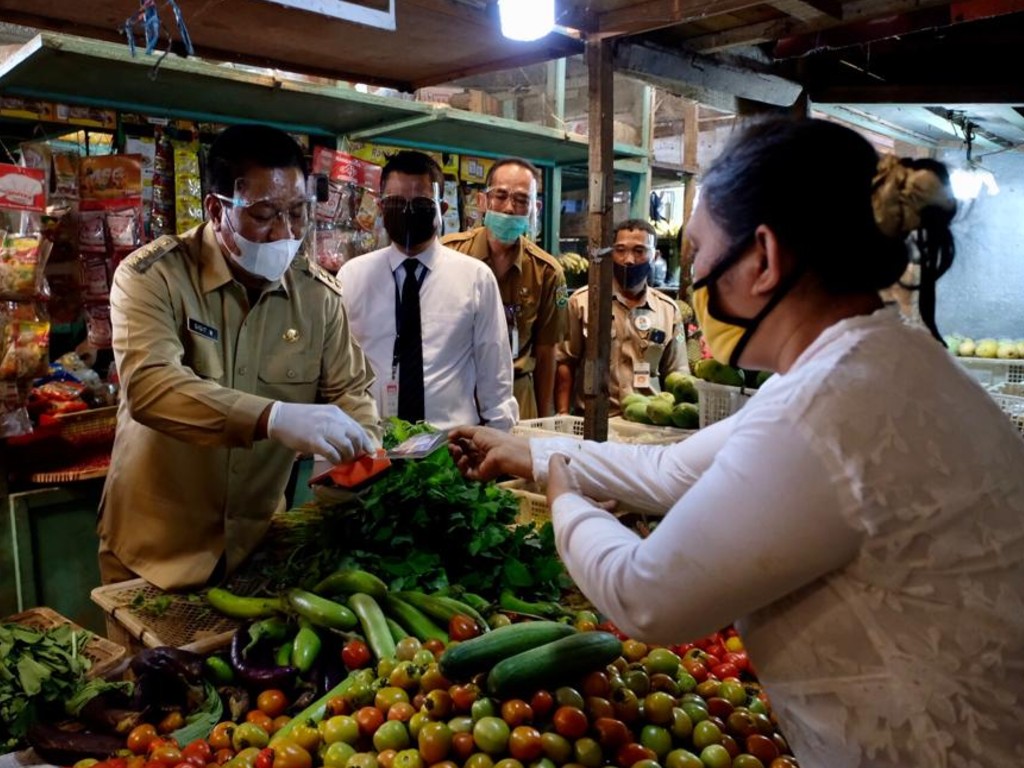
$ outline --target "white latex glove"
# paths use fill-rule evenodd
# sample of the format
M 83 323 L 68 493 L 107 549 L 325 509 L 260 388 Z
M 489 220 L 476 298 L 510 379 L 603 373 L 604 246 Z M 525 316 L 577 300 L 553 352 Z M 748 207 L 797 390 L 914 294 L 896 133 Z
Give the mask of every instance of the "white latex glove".
M 268 437 L 300 453 L 321 455 L 333 464 L 350 460 L 363 454 L 376 451 L 373 441 L 360 425 L 335 405 L 286 403 L 278 401 L 272 406 L 268 422 Z

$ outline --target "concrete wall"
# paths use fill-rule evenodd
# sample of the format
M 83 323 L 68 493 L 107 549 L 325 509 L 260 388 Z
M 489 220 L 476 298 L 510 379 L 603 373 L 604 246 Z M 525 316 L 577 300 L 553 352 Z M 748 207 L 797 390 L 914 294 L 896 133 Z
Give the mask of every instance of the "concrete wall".
M 999 189 L 998 195 L 988 196 L 984 193 L 971 203 L 963 204 L 954 227 L 957 249 L 955 263 L 938 284 L 936 320 L 942 334 L 958 333 L 975 339 L 985 337 L 1024 339 L 1024 152 L 1008 151 L 983 158 L 983 165 L 994 173 Z M 941 158 L 951 167 L 963 162 L 964 152 L 949 152 Z

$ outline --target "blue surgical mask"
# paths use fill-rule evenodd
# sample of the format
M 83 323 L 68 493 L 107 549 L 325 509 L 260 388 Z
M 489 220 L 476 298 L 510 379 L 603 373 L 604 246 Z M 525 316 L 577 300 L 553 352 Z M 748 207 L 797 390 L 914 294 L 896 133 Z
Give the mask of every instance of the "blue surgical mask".
M 625 265 L 613 264 L 613 275 L 621 287 L 627 291 L 632 292 L 637 292 L 645 286 L 651 271 L 651 262 L 645 262 L 640 264 Z
M 531 228 L 530 217 L 526 215 L 515 215 L 502 213 L 491 210 L 487 210 L 484 217 L 484 224 L 490 233 L 502 244 L 509 245 L 513 243 L 522 235 L 527 235 Z

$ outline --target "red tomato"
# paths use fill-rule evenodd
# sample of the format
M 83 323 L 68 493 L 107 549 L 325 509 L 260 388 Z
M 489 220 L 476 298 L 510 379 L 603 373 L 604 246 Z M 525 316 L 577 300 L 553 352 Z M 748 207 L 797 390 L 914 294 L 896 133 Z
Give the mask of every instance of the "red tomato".
M 273 768 L 275 755 L 274 750 L 268 747 L 261 750 L 256 757 L 254 764 L 254 768 Z
M 451 617 L 448 626 L 448 633 L 451 641 L 462 641 L 474 638 L 481 634 L 481 630 L 474 619 L 463 614 L 456 614 Z
M 730 663 L 720 663 L 712 668 L 711 673 L 720 680 L 731 677 L 738 677 L 739 671 L 735 665 Z
M 137 755 L 145 754 L 149 748 L 150 744 L 158 738 L 156 727 L 152 724 L 144 723 L 132 729 L 127 738 L 127 748 Z
M 385 715 L 377 707 L 371 706 L 367 706 L 361 708 L 355 712 L 354 716 L 361 732 L 365 735 L 370 736 L 385 722 Z
M 195 758 L 200 760 L 202 765 L 212 761 L 213 750 L 205 739 L 197 738 L 184 747 L 182 751 L 185 758 L 189 760 Z
M 341 652 L 341 657 L 343 662 L 347 669 L 351 670 L 363 668 L 369 664 L 372 658 L 372 654 L 367 644 L 360 640 L 354 639 L 345 643 Z
M 541 689 L 537 691 L 530 700 L 530 706 L 536 718 L 544 720 L 554 707 L 554 697 L 549 691 Z
M 723 655 L 722 662 L 726 664 L 731 664 L 735 665 L 737 669 L 742 671 L 749 669 L 749 658 L 746 651 L 739 651 L 735 652 L 728 652 Z
M 283 691 L 276 689 L 269 689 L 261 692 L 257 698 L 257 706 L 258 710 L 264 713 L 271 719 L 275 718 L 283 714 L 287 708 L 288 704 L 288 700 Z
M 508 750 L 512 757 L 524 764 L 530 763 L 538 759 L 543 753 L 543 749 L 540 732 L 531 726 L 521 725 L 513 729 L 510 735 L 508 743 Z
M 555 711 L 552 722 L 557 733 L 571 740 L 580 738 L 586 734 L 589 726 L 585 713 L 577 707 L 567 706 L 562 706 Z

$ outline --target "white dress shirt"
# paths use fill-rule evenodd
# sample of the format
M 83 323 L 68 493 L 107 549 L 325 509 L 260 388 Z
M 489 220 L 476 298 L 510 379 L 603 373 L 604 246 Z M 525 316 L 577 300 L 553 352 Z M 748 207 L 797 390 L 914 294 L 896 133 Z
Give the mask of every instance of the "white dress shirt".
M 487 264 L 441 245 L 436 239 L 432 245 L 414 258 L 427 268 L 420 290 L 426 422 L 444 430 L 463 424 L 485 424 L 506 431 L 518 421 L 518 407 L 513 395 L 513 374 L 506 322 L 496 279 Z M 392 246 L 347 261 L 338 273 L 343 286 L 343 300 L 352 330 L 377 375 L 373 391 L 383 415 L 388 416 L 385 389 L 390 382 L 397 382 L 397 371 L 393 369 L 396 328 L 396 300 L 404 280 L 405 255 Z
M 631 636 L 659 642 L 689 641 L 739 618 L 738 626 L 796 756 L 804 768 L 946 768 L 1024 765 L 1024 548 L 1024 442 L 993 401 L 929 334 L 902 325 L 892 311 L 837 322 L 818 337 L 787 374 L 773 377 L 739 413 L 668 447 L 584 443 L 567 439 L 530 440 L 535 478 L 545 483 L 550 454 L 565 453 L 582 495 L 629 500 L 629 505 L 669 511 L 647 540 L 642 539 L 579 494 L 563 494 L 552 508 L 557 546 L 573 578 L 595 605 Z

